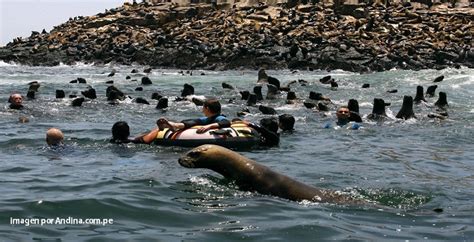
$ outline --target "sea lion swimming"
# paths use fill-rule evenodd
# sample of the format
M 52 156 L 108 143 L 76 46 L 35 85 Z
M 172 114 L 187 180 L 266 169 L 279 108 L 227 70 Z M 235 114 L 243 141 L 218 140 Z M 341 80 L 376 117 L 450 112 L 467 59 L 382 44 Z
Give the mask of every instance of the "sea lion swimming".
M 235 182 L 241 189 L 251 191 L 256 191 L 262 194 L 271 195 L 295 201 L 309 200 L 310 201 L 325 203 L 350 204 L 366 204 L 366 202 L 354 198 L 350 196 L 338 193 L 334 191 L 326 190 L 307 185 L 282 174 L 277 173 L 269 168 L 243 156 L 238 153 L 217 145 L 202 145 L 189 151 L 181 157 L 178 161 L 180 165 L 189 168 L 208 168 L 220 174 L 229 179 L 235 180 Z

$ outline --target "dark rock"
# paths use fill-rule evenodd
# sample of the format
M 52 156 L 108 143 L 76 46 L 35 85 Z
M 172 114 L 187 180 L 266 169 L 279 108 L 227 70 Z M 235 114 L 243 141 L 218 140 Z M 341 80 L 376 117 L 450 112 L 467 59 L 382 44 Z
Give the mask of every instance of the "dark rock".
M 86 82 L 87 81 L 83 78 L 79 77 L 78 79 L 77 77 L 77 82 L 80 83 L 81 83 L 85 84 Z
M 143 91 L 144 90 L 143 87 L 139 87 L 135 88 L 135 91 Z
M 132 69 L 131 73 L 137 73 L 139 72 L 135 69 Z M 128 75 L 127 77 L 129 77 Z
M 132 78 L 130 76 L 126 76 L 126 80 L 130 80 Z
M 370 86 L 371 85 L 366 83 L 362 85 L 362 88 L 369 88 Z
M 109 80 L 109 81 L 104 82 L 107 84 L 113 84 L 115 82 L 113 80 Z

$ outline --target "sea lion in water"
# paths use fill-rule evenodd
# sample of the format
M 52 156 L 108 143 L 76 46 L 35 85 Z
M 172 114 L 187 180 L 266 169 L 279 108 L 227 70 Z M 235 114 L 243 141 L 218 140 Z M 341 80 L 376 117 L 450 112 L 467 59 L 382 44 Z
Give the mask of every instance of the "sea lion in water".
M 399 112 L 397 113 L 396 118 L 405 119 L 416 118 L 416 117 L 413 110 L 413 98 L 410 96 L 404 96 L 402 106 Z
M 368 119 L 376 120 L 381 119 L 385 117 L 387 117 L 385 109 L 385 107 L 389 105 L 390 104 L 385 103 L 384 99 L 374 98 L 373 107 L 372 113 L 367 116 Z
M 417 88 L 416 95 L 413 101 L 416 103 L 426 102 L 426 99 L 424 97 L 424 93 L 423 86 L 418 85 Z
M 260 193 L 279 197 L 295 201 L 307 200 L 316 202 L 344 204 L 365 204 L 366 202 L 354 198 L 350 196 L 338 193 L 333 191 L 321 189 L 307 185 L 282 174 L 277 173 L 269 168 L 226 148 L 215 145 L 202 145 L 189 151 L 178 160 L 180 165 L 189 168 L 208 168 L 220 174 L 229 179 L 235 180 L 235 182 L 241 189 L 251 191 L 256 191 Z

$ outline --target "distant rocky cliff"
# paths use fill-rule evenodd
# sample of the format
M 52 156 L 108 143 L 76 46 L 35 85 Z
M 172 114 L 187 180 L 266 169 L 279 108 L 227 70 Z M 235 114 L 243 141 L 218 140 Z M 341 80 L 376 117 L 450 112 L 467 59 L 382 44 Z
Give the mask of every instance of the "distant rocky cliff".
M 474 22 L 474 8 L 450 8 L 446 5 L 417 8 L 410 4 L 387 6 L 379 4 L 370 5 L 350 5 L 337 8 L 322 4 L 298 5 L 294 7 L 267 6 L 262 4 L 255 6 L 218 6 L 214 8 L 208 4 L 200 4 L 183 7 L 170 3 L 152 5 L 141 3 L 124 5 L 90 17 L 76 17 L 56 27 L 50 32 L 33 32 L 29 38 L 23 39 L 19 38 L 0 49 L 0 60 L 30 65 L 56 65 L 60 63 L 71 64 L 78 62 L 135 64 L 186 69 L 228 69 L 264 67 L 270 69 L 288 68 L 293 69 L 340 69 L 358 72 L 387 70 L 392 68 L 411 69 L 440 68 L 465 66 L 474 68 L 474 49 L 473 44 Z

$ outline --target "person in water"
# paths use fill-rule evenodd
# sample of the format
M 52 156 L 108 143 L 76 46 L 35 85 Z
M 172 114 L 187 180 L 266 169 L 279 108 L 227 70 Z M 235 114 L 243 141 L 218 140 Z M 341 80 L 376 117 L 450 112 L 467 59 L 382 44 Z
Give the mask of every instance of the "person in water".
M 350 122 L 350 117 L 351 113 L 348 107 L 346 106 L 342 106 L 338 108 L 336 112 L 337 121 L 336 122 L 336 126 L 341 127 L 343 127 L 349 124 Z M 351 125 L 347 127 L 350 129 L 356 130 L 360 128 L 360 125 L 357 123 L 351 123 Z M 330 128 L 332 127 L 331 123 L 327 123 L 324 127 L 325 128 Z
M 46 141 L 47 143 L 50 147 L 61 146 L 63 145 L 64 135 L 62 131 L 60 129 L 56 128 L 51 128 L 47 130 L 46 135 Z
M 230 127 L 230 122 L 225 116 L 221 114 L 221 105 L 218 100 L 214 99 L 209 99 L 204 102 L 203 106 L 202 111 L 205 116 L 197 119 L 192 119 L 184 120 L 180 122 L 171 122 L 164 118 L 161 118 L 157 120 L 158 129 L 163 130 L 164 128 L 168 128 L 172 130 L 177 130 L 186 129 L 198 125 L 202 125 L 202 127 L 198 128 L 196 132 L 199 133 L 203 133 L 211 129 L 222 128 Z
M 23 99 L 21 95 L 17 93 L 11 94 L 8 101 L 10 103 L 9 108 L 12 109 L 23 109 L 24 106 L 22 105 Z
M 120 144 L 127 143 L 144 144 L 148 144 L 152 143 L 155 139 L 159 131 L 158 127 L 149 132 L 147 132 L 138 136 L 134 138 L 130 138 L 130 128 L 127 122 L 123 121 L 117 121 L 112 127 L 112 138 L 110 141 L 111 143 Z

